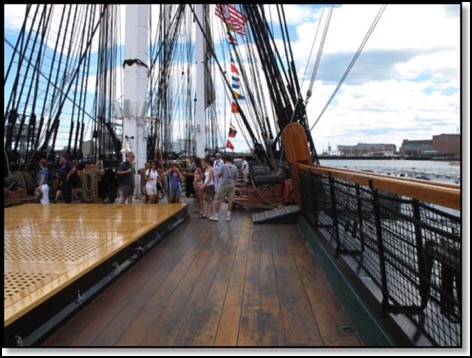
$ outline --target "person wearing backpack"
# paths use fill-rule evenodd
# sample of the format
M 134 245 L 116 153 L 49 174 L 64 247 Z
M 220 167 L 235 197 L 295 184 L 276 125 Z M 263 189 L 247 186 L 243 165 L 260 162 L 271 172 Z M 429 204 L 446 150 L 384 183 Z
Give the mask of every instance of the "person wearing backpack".
M 116 173 L 119 179 L 122 197 L 121 200 L 121 204 L 125 204 L 126 200 L 130 204 L 132 204 L 132 200 L 135 187 L 135 182 L 134 178 L 135 174 L 135 170 L 133 166 L 133 163 L 135 156 L 133 152 L 128 152 L 126 161 L 121 163 L 118 168 Z

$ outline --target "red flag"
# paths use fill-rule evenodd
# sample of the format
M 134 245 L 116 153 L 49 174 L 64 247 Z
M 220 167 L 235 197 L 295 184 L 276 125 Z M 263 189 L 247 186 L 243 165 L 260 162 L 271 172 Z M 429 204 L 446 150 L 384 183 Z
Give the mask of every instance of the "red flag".
M 231 69 L 231 73 L 233 73 L 239 76 L 239 72 L 237 68 L 232 61 L 230 65 Z
M 227 139 L 226 148 L 228 148 L 233 151 L 234 151 L 234 147 L 230 141 L 228 140 Z
M 237 103 L 233 101 L 231 105 L 232 113 L 239 113 L 239 111 Z
M 215 9 L 215 15 L 220 18 L 226 23 L 233 26 L 235 32 L 241 35 L 246 35 L 245 28 L 245 22 L 247 22 L 247 18 L 231 4 L 218 4 Z

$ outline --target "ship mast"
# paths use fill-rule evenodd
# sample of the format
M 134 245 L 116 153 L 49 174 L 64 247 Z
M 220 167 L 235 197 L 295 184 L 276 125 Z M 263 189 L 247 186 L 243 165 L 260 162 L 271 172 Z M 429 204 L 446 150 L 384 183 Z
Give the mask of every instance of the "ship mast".
M 205 154 L 205 117 L 206 119 L 205 110 L 206 106 L 205 95 L 205 55 L 204 50 L 206 47 L 203 31 L 205 28 L 204 4 L 197 4 L 195 7 L 196 22 L 195 20 L 196 32 L 196 42 L 195 46 L 196 50 L 196 71 L 197 75 L 196 80 L 196 93 L 199 94 L 196 101 L 195 140 L 195 153 L 197 157 L 204 158 Z
M 127 152 L 131 151 L 135 152 L 136 168 L 143 168 L 147 158 L 147 154 L 146 123 L 148 82 L 147 76 L 148 72 L 148 35 L 149 37 L 148 19 L 149 5 L 126 5 L 125 59 L 123 64 L 124 68 L 124 84 L 123 95 L 124 99 L 123 124 L 123 147 L 122 151 L 124 160 Z

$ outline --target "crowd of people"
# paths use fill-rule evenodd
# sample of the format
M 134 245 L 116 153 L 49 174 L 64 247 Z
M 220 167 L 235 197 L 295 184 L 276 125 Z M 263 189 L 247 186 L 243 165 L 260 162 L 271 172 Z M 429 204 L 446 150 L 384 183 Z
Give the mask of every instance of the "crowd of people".
M 230 221 L 235 197 L 235 189 L 239 170 L 233 163 L 232 157 L 228 155 L 223 158 L 220 153 L 216 153 L 214 157 L 201 158 L 197 157 L 190 157 L 185 168 L 181 169 L 177 163 L 172 163 L 165 169 L 162 161 L 151 161 L 146 163 L 144 168 L 137 171 L 135 167 L 135 156 L 134 152 L 128 152 L 125 160 L 117 167 L 116 174 L 118 179 L 121 204 L 132 204 L 136 193 L 140 194 L 146 204 L 158 203 L 163 191 L 167 192 L 167 203 L 181 203 L 181 197 L 184 186 L 187 196 L 195 197 L 195 212 L 199 217 L 213 221 L 219 221 L 219 212 L 222 202 L 227 201 L 226 221 Z M 77 161 L 70 160 L 69 156 L 66 152 L 60 159 L 60 168 L 57 174 L 58 184 L 54 199 L 54 204 L 62 197 L 65 203 L 81 200 L 77 197 L 81 186 L 80 170 Z M 36 179 L 37 191 L 41 204 L 49 204 L 50 179 L 54 176 L 48 170 L 47 161 L 43 159 L 39 162 L 40 167 Z M 241 165 L 241 173 L 246 183 L 249 167 L 245 157 Z M 140 174 L 141 184 L 138 191 L 136 183 L 136 174 Z

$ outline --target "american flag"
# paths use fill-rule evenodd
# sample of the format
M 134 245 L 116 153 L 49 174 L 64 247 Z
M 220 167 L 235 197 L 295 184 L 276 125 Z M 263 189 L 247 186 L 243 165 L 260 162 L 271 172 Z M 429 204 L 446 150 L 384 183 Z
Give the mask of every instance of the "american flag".
M 232 26 L 235 32 L 241 35 L 246 35 L 245 28 L 245 22 L 247 22 L 247 18 L 231 4 L 217 4 L 215 11 L 215 15 L 220 18 L 226 23 L 231 26 Z

